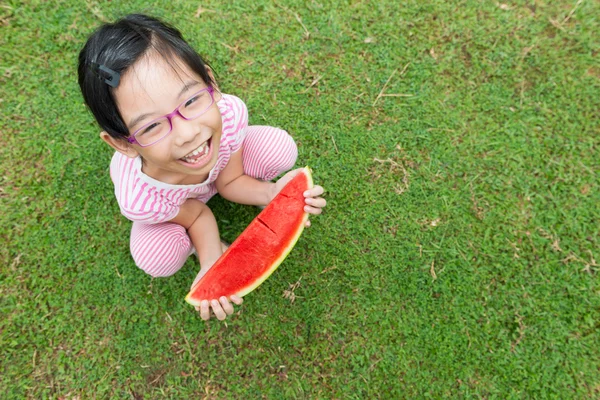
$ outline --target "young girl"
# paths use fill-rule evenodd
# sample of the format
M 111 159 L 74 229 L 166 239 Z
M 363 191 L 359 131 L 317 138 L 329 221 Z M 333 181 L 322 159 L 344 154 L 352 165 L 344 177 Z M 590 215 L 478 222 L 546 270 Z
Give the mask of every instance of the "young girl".
M 194 282 L 200 279 L 224 251 L 214 216 L 205 203 L 216 193 L 233 202 L 261 206 L 268 204 L 298 170 L 291 171 L 274 183 L 270 181 L 293 166 L 297 156 L 297 148 L 292 138 L 283 130 L 267 126 L 249 126 L 246 106 L 239 98 L 220 92 L 211 70 L 182 37 L 178 30 L 154 18 L 142 15 L 130 15 L 112 24 L 106 24 L 93 33 L 79 55 L 79 83 L 84 99 L 103 131 L 100 136 L 115 152 L 110 165 L 110 174 L 122 214 L 133 222 L 130 241 L 130 250 L 136 265 L 151 276 L 162 277 L 170 276 L 180 269 L 191 254 L 196 252 L 200 263 L 200 270 Z M 203 302 L 199 310 L 202 318 L 208 321 L 211 309 L 220 321 L 233 312 L 232 303 L 241 304 L 242 298 L 234 296 Z M 304 194 L 306 198 L 305 212 L 319 215 L 326 202 L 321 196 L 324 189 L 318 185 Z

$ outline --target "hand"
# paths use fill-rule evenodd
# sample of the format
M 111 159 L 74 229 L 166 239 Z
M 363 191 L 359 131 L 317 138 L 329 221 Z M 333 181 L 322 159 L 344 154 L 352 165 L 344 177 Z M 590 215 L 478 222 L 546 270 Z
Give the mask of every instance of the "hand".
M 196 311 L 200 311 L 200 315 L 203 320 L 209 320 L 211 315 L 210 309 L 212 308 L 214 314 L 218 320 L 223 320 L 234 312 L 233 306 L 231 305 L 230 300 L 238 305 L 242 304 L 243 299 L 234 295 L 227 299 L 224 295 L 218 299 L 208 300 L 202 300 L 200 307 L 195 307 Z M 211 266 L 202 268 L 193 282 L 192 287 L 207 273 Z
M 324 193 L 324 189 L 319 185 L 315 185 L 310 189 L 304 192 L 305 202 L 304 211 L 310 214 L 317 215 L 322 214 L 322 208 L 326 206 L 326 200 L 321 197 L 320 196 Z M 310 220 L 306 220 L 306 227 L 310 227 Z
M 221 296 L 219 299 L 207 300 L 202 300 L 200 307 L 195 307 L 198 312 L 199 310 L 200 315 L 203 320 L 209 320 L 211 315 L 210 311 L 212 307 L 212 309 L 214 314 L 218 320 L 222 320 L 226 319 L 227 315 L 233 314 L 234 310 L 230 300 L 237 305 L 241 305 L 243 303 L 243 299 L 237 296 L 233 295 L 228 300 L 225 296 Z
M 243 299 L 234 295 L 229 300 L 224 295 L 218 300 L 215 299 L 210 301 L 206 300 L 202 301 L 200 307 L 195 307 L 196 310 L 200 312 L 201 318 L 204 320 L 209 320 L 211 315 L 210 310 L 211 306 L 217 319 L 224 320 L 227 315 L 231 315 L 234 311 L 233 307 L 228 300 L 232 301 L 238 305 L 242 304 Z M 191 288 L 205 275 L 216 260 L 205 262 L 205 266 L 201 268 L 194 281 Z M 221 251 L 225 252 L 229 246 L 227 243 L 221 240 Z
M 324 190 L 319 184 L 304 192 L 305 204 L 304 211 L 310 214 L 317 215 L 322 214 L 322 208 L 326 206 L 326 200 L 320 197 L 324 192 Z M 276 182 L 273 190 L 271 200 L 282 190 L 284 186 L 294 178 L 303 168 L 299 168 L 288 172 Z M 308 227 L 311 225 L 309 219 L 304 226 Z

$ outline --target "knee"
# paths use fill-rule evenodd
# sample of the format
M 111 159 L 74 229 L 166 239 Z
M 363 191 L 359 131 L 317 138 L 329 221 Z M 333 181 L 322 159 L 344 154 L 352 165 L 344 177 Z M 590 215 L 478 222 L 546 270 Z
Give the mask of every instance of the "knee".
M 280 168 L 284 171 L 288 170 L 294 167 L 297 160 L 298 155 L 298 151 L 297 146 L 293 138 L 286 131 L 282 131 L 284 135 L 284 144 L 283 153 L 284 157 L 282 157 Z
M 132 242 L 131 250 L 131 254 L 136 266 L 149 275 L 153 277 L 166 277 L 171 276 L 177 272 L 183 265 L 189 255 L 189 238 L 184 230 L 183 232 L 173 232 L 159 241 L 156 239 L 150 242 L 138 242 L 136 247 Z
M 286 131 L 279 128 L 267 126 L 254 126 L 249 128 L 248 136 L 245 140 L 245 147 L 243 155 L 244 170 L 246 174 L 258 179 L 265 180 L 269 180 L 294 167 L 298 154 L 297 146 L 294 140 Z
M 284 130 L 277 128 L 273 128 L 272 139 L 266 147 L 266 153 L 264 157 L 263 172 L 265 180 L 270 180 L 283 173 L 293 168 L 296 162 L 298 154 L 297 146 L 293 138 Z
M 174 274 L 183 266 L 178 263 L 171 260 L 163 261 L 157 259 L 157 257 L 145 257 L 144 254 L 138 254 L 132 253 L 132 256 L 137 267 L 143 271 L 147 274 L 155 278 L 172 276 Z
M 144 263 L 140 263 L 136 262 L 136 266 L 149 275 L 154 278 L 161 278 L 168 277 L 173 275 L 180 269 L 182 265 L 172 264 L 166 264 Z

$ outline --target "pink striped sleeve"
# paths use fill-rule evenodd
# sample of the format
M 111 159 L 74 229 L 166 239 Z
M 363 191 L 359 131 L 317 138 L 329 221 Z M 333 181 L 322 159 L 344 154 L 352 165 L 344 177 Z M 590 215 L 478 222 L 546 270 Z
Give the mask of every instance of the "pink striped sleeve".
M 241 147 L 246 134 L 246 130 L 248 125 L 248 111 L 244 102 L 236 96 L 228 95 L 228 105 L 226 113 L 223 116 L 223 137 L 229 146 L 232 152 L 238 151 Z
M 168 221 L 174 218 L 179 212 L 179 206 L 177 202 L 173 201 L 174 197 L 165 195 L 164 191 L 157 188 L 141 179 L 137 172 L 134 163 L 135 159 L 131 159 L 122 155 L 115 155 L 111 164 L 111 174 L 115 188 L 115 195 L 122 214 L 131 221 L 149 223 L 159 223 Z M 169 190 L 167 193 L 171 194 Z

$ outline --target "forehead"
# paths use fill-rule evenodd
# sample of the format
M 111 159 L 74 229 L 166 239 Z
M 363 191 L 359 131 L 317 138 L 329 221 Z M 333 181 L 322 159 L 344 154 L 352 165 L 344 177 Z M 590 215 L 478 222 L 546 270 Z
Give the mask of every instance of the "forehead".
M 166 58 L 154 52 L 150 52 L 135 63 L 123 74 L 119 85 L 114 92 L 117 105 L 126 122 L 133 114 L 144 112 L 153 112 L 164 106 L 168 109 L 171 102 L 177 102 L 177 97 L 185 83 L 191 80 L 202 82 L 201 78 L 182 61 L 176 58 Z

